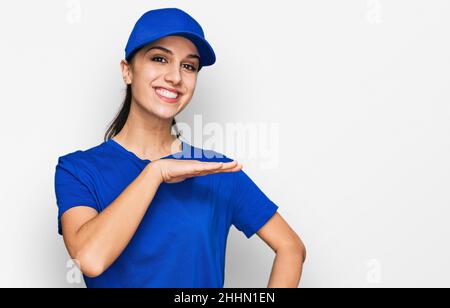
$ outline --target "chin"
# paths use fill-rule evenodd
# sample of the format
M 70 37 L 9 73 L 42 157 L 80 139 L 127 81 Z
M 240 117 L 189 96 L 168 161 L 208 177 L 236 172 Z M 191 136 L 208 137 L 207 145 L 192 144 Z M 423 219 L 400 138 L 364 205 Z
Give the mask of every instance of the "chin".
M 179 113 L 178 108 L 170 107 L 171 106 L 167 107 L 156 106 L 155 108 L 152 108 L 151 112 L 154 114 L 159 118 L 168 120 L 174 117 Z

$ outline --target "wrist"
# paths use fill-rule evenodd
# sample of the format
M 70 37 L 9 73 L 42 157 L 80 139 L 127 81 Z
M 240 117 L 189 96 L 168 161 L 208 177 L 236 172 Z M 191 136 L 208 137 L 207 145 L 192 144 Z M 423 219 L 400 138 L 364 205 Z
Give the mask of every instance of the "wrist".
M 151 162 L 146 166 L 144 171 L 146 172 L 147 177 L 154 181 L 155 181 L 159 184 L 161 184 L 163 182 L 163 178 L 161 174 L 161 171 L 157 162 L 158 161 L 153 161 L 155 162 Z

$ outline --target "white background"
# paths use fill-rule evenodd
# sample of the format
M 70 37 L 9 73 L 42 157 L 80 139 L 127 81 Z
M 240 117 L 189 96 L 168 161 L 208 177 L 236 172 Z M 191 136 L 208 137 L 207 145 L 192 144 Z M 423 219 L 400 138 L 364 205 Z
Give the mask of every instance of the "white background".
M 450 88 L 450 0 L 411 0 L 217 1 L 105 1 L 18 0 L 0 2 L 1 99 L 0 222 L 0 286 L 49 287 L 84 287 L 66 280 L 68 257 L 62 239 L 57 233 L 57 211 L 53 185 L 53 178 L 58 156 L 80 149 L 87 149 L 101 142 L 104 131 L 118 109 L 124 93 L 119 64 L 129 34 L 137 18 L 150 9 L 173 6 L 186 10 L 200 22 L 217 55 L 217 64 L 201 70 L 194 100 L 176 119 L 192 124 L 194 114 L 201 114 L 205 122 L 226 123 L 279 123 L 278 163 L 276 168 L 261 169 L 258 159 L 241 159 L 248 173 L 268 196 L 280 206 L 280 213 L 303 239 L 309 251 L 301 287 L 415 287 L 450 286 L 449 210 L 450 202 Z M 228 238 L 225 287 L 266 287 L 275 254 L 257 235 L 249 240 L 233 227 Z

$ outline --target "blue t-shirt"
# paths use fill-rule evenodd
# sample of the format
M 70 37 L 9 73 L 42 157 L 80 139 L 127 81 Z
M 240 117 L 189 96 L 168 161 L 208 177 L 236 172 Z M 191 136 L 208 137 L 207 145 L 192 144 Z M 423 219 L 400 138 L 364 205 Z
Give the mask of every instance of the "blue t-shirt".
M 258 187 L 244 171 L 214 174 L 189 178 L 182 182 L 173 184 L 162 183 L 133 237 L 123 252 L 103 274 L 95 278 L 83 277 L 88 288 L 97 287 L 200 288 L 223 288 L 224 278 L 226 243 L 230 226 L 233 225 L 248 238 L 252 237 L 276 212 L 278 208 Z M 75 206 L 90 206 L 100 213 L 119 196 L 124 189 L 138 176 L 150 160 L 143 160 L 112 139 L 84 151 L 76 151 L 59 157 L 55 175 L 55 190 L 58 209 L 58 233 L 62 234 L 60 218 L 64 212 Z M 166 156 L 160 159 L 191 159 L 209 162 L 229 162 L 233 160 L 215 151 L 198 148 L 182 141 L 183 151 Z

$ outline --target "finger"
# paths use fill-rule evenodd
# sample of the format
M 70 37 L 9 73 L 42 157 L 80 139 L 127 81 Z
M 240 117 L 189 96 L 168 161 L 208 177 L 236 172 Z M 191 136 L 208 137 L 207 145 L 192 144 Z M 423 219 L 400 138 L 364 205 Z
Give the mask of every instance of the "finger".
M 238 163 L 236 162 L 232 162 L 230 163 L 220 163 L 216 166 L 212 166 L 209 168 L 204 169 L 201 173 L 204 174 L 212 174 L 222 172 L 229 170 L 232 170 L 238 166 Z
M 229 167 L 222 162 L 206 162 L 200 167 L 202 168 L 199 168 L 201 172 L 205 171 L 216 170 L 224 168 L 224 167 L 227 168 Z
M 212 168 L 222 166 L 229 166 L 236 165 L 238 162 L 235 160 L 234 160 L 230 162 L 206 162 L 200 161 L 196 160 L 198 161 L 193 161 L 195 164 L 195 168 Z
M 203 176 L 203 175 L 216 173 L 223 172 L 228 170 L 233 171 L 233 168 L 235 168 L 239 166 L 238 162 L 234 161 L 226 163 L 222 162 L 205 162 L 197 161 L 200 163 L 194 167 L 189 173 L 189 176 L 193 177 L 196 176 Z
M 212 164 L 208 165 L 205 165 L 201 167 L 200 167 L 193 172 L 195 176 L 206 174 L 220 169 L 222 166 L 218 164 Z
M 233 168 L 238 165 L 238 162 L 237 161 L 234 161 L 230 162 L 226 162 L 228 163 L 222 162 L 216 164 L 220 164 L 220 168 L 222 169 L 226 169 Z
M 197 167 L 203 168 L 207 168 L 215 166 L 219 166 L 220 162 L 212 162 L 198 161 L 198 163 Z
M 224 165 L 221 169 L 217 170 L 220 171 L 227 171 L 232 170 L 239 167 L 241 165 L 236 161 L 233 162 L 225 164 Z
M 243 167 L 243 165 L 239 164 L 234 167 L 226 169 L 222 169 L 216 170 L 209 172 L 212 174 L 223 173 L 227 173 L 240 171 Z
M 207 165 L 206 164 L 206 169 L 209 170 L 219 169 L 224 167 L 224 163 L 220 162 L 215 162 L 211 163 L 206 163 Z
M 188 176 L 190 177 L 201 176 L 205 174 L 207 174 L 215 170 L 219 170 L 222 166 L 222 164 L 218 163 L 201 163 L 203 164 L 198 165 L 188 172 Z
M 224 173 L 236 172 L 242 170 L 243 166 L 239 164 L 240 165 L 238 165 L 235 167 L 230 169 L 218 171 Z

